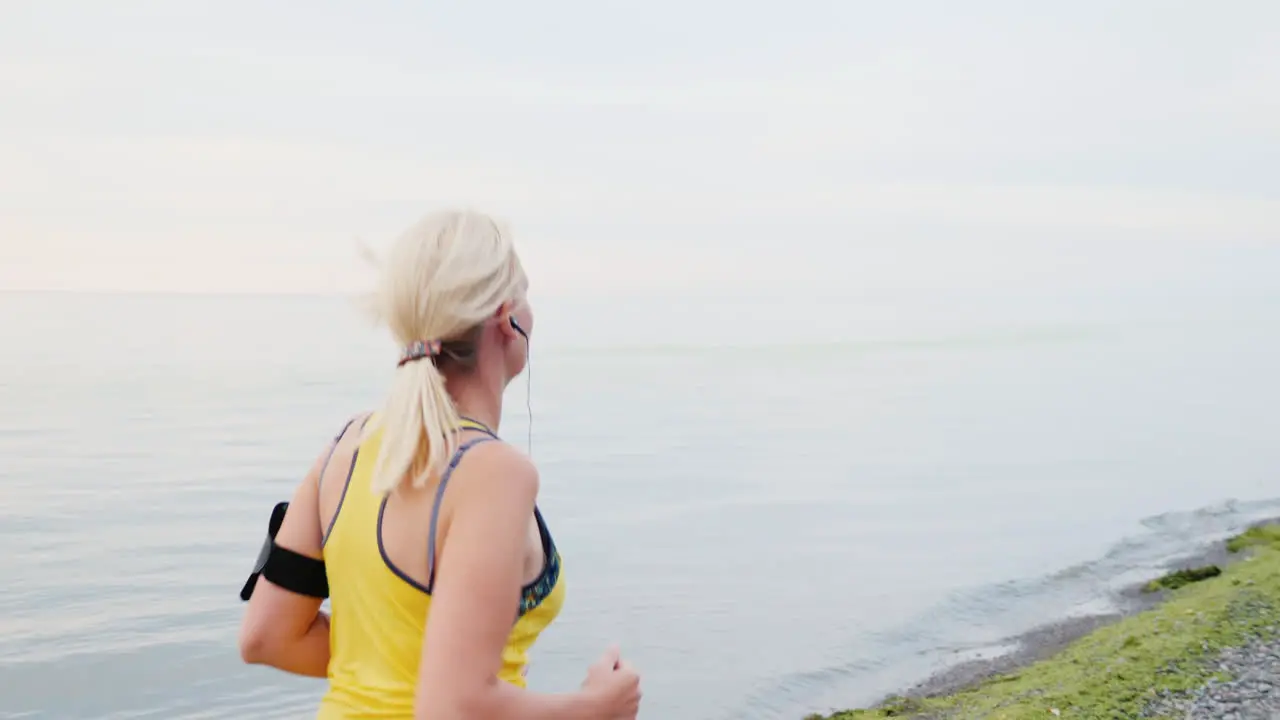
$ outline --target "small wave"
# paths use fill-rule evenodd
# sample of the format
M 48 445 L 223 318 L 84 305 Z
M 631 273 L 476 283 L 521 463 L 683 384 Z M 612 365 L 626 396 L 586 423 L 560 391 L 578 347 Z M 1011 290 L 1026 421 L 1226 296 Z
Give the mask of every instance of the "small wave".
M 1188 511 L 1172 511 L 1144 518 L 1141 522 L 1143 526 L 1155 531 L 1165 533 L 1176 533 L 1214 529 L 1223 532 L 1231 532 L 1239 529 L 1241 522 L 1254 522 L 1280 514 L 1280 499 L 1267 499 L 1247 501 L 1228 499 L 1220 503 Z

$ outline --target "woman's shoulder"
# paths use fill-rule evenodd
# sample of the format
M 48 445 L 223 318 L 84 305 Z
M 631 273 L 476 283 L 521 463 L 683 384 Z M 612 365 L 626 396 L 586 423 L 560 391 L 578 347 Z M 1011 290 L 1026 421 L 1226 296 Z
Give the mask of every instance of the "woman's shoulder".
M 460 491 L 467 494 L 485 498 L 487 502 L 493 502 L 494 498 L 508 497 L 513 501 L 523 504 L 536 498 L 539 486 L 539 476 L 536 466 L 523 451 L 501 440 L 479 442 L 469 449 L 465 461 L 459 463 L 454 473 L 459 476 L 452 484 L 456 486 L 451 492 Z
M 330 476 L 342 476 L 342 479 L 348 480 L 361 446 L 367 438 L 372 411 L 362 411 L 348 417 L 334 434 L 330 438 L 327 449 L 322 455 L 323 461 L 320 466 L 319 484 L 323 487 Z

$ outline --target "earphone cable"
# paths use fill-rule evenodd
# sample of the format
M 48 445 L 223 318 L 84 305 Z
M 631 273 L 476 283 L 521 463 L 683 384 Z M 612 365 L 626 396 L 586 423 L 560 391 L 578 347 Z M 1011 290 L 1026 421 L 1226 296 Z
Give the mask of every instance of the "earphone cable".
M 532 377 L 531 354 L 528 341 L 526 339 L 526 398 L 527 420 L 527 452 L 532 459 L 532 444 L 533 418 L 531 397 L 532 387 Z

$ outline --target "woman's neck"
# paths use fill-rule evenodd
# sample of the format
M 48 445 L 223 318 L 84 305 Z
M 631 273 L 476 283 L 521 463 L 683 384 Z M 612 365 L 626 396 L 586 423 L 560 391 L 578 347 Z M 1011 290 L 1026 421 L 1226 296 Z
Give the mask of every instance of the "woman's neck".
M 502 413 L 502 392 L 495 393 L 482 382 L 463 382 L 451 383 L 448 389 L 458 411 L 461 416 L 482 424 L 494 432 L 498 431 Z

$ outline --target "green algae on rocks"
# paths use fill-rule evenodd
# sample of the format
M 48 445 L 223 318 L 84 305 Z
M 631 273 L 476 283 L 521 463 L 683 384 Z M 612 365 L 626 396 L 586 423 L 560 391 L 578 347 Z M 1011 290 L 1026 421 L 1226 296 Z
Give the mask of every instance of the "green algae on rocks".
M 1147 593 L 1157 592 L 1163 590 L 1175 590 L 1186 585 L 1219 576 L 1222 571 L 1217 565 L 1209 565 L 1201 567 L 1177 570 L 1149 582 L 1144 586 L 1143 591 Z
M 1212 574 L 1165 588 L 1167 600 L 1158 606 L 1099 629 L 1075 641 L 1060 653 L 1012 673 L 995 676 L 969 689 L 938 698 L 892 698 L 873 709 L 841 711 L 829 716 L 811 715 L 805 720 L 868 720 L 884 718 L 913 718 L 924 720 L 1006 719 L 1067 717 L 1092 719 L 1150 717 L 1156 700 L 1194 691 L 1220 675 L 1214 660 L 1223 649 L 1242 645 L 1252 639 L 1274 637 L 1280 619 L 1280 523 L 1256 527 L 1227 541 L 1227 549 L 1234 553 L 1252 550 L 1246 558 Z
M 1245 532 L 1230 539 L 1226 543 L 1226 549 L 1232 553 L 1238 553 L 1251 547 L 1273 545 L 1280 545 L 1280 524 L 1268 524 L 1253 527 Z

